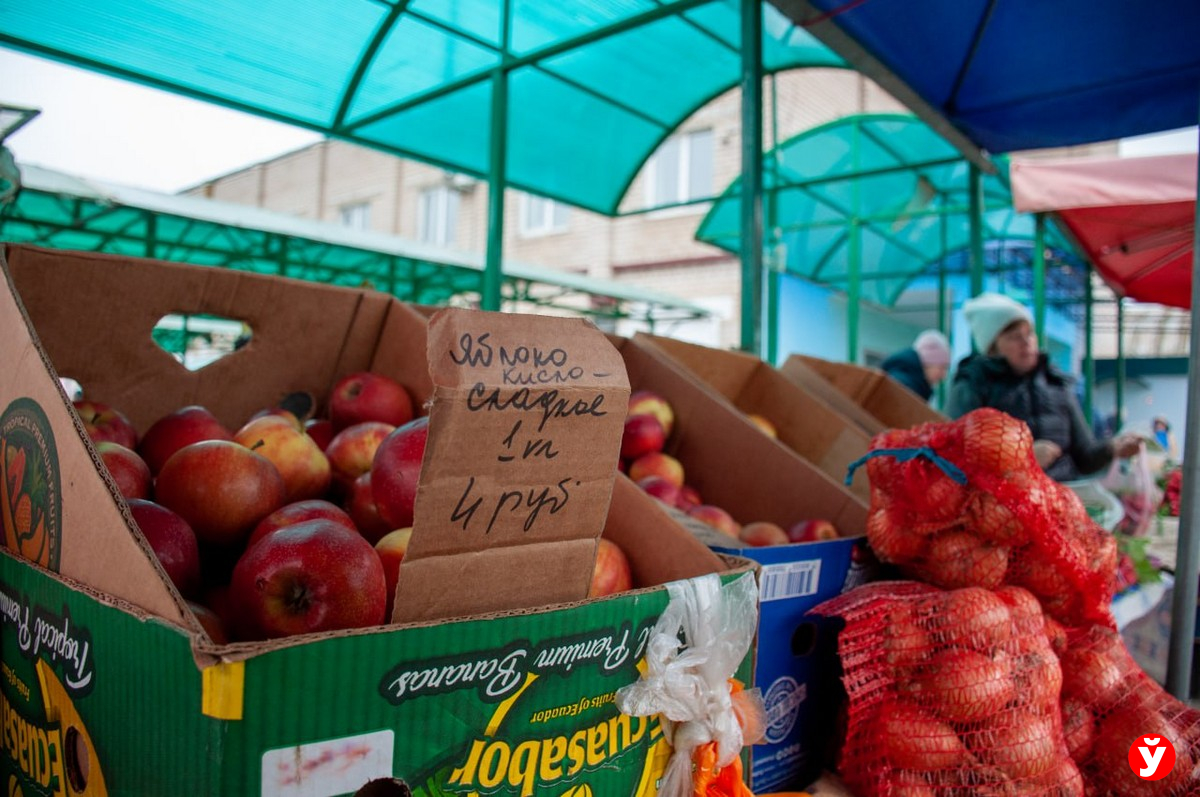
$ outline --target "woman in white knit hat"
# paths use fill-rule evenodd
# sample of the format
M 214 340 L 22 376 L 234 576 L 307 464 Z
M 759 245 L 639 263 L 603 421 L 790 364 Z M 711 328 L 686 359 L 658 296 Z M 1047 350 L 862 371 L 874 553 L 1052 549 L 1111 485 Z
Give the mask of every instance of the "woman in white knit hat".
M 937 330 L 930 329 L 924 331 L 917 336 L 911 348 L 904 349 L 893 354 L 883 361 L 881 367 L 888 375 L 914 392 L 923 400 L 928 401 L 932 394 L 933 388 L 947 376 L 951 360 L 949 343 L 945 336 Z
M 959 417 L 979 407 L 993 407 L 1025 421 L 1033 434 L 1038 462 L 1051 477 L 1059 481 L 1073 480 L 1098 471 L 1109 465 L 1114 457 L 1127 457 L 1137 453 L 1139 441 L 1137 435 L 1122 435 L 1106 440 L 1096 440 L 1084 418 L 1073 388 L 1073 379 L 1053 366 L 1039 349 L 1031 314 L 1023 305 L 1001 294 L 985 293 L 966 302 L 962 308 L 977 351 L 960 362 L 953 381 L 947 409 L 950 417 Z

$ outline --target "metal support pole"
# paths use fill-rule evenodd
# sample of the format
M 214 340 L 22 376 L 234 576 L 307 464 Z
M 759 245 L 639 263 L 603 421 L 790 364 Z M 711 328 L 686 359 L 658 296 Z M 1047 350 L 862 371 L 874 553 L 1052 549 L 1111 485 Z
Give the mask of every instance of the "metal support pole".
M 1200 373 L 1195 366 L 1195 359 L 1200 351 L 1200 223 L 1195 226 L 1193 240 L 1190 351 L 1193 367 L 1189 368 L 1186 413 L 1186 425 L 1182 467 L 1183 472 L 1176 564 L 1176 577 L 1174 590 L 1166 688 L 1179 700 L 1188 700 L 1190 696 L 1195 637 L 1195 618 L 1197 602 L 1197 582 L 1200 577 Z M 1200 203 L 1196 220 L 1200 222 Z
M 1124 300 L 1119 298 L 1116 306 L 1117 320 L 1117 336 L 1116 347 L 1117 351 L 1115 393 L 1115 429 L 1120 430 L 1124 424 L 1124 396 L 1126 376 L 1126 365 L 1124 339 Z
M 1083 369 L 1084 373 L 1084 412 L 1089 424 L 1095 425 L 1094 400 L 1095 374 L 1093 320 L 1094 300 L 1091 269 L 1089 265 L 1086 271 L 1085 294 L 1085 345 Z
M 938 270 L 937 329 L 949 339 L 950 334 L 948 313 L 946 261 L 948 244 L 947 239 L 948 234 L 945 216 L 940 216 L 939 221 L 939 230 L 940 248 Z M 944 409 L 946 405 L 947 379 L 943 379 L 936 387 L 936 400 L 938 409 Z
M 156 224 L 156 217 L 152 214 L 148 214 L 146 220 L 145 256 L 153 260 L 156 256 L 156 239 L 157 235 Z
M 501 293 L 504 238 L 504 210 L 507 164 L 508 104 L 508 75 L 509 43 L 511 27 L 511 0 L 506 0 L 503 4 L 501 63 L 494 69 L 492 76 L 492 95 L 488 189 L 488 230 L 485 266 L 481 286 L 481 309 L 496 311 L 501 310 Z
M 973 163 L 969 167 L 968 179 L 969 207 L 969 241 L 970 267 L 970 288 L 972 297 L 978 296 L 984 289 L 984 258 L 982 228 L 982 182 L 980 168 Z
M 778 99 L 776 75 L 772 73 L 770 77 L 771 99 L 770 154 L 771 186 L 764 196 L 767 202 L 767 226 L 769 230 L 769 246 L 770 256 L 766 276 L 766 352 L 764 360 L 774 366 L 778 357 L 778 334 L 781 273 L 787 266 L 781 259 L 781 234 L 778 226 L 779 176 Z
M 741 117 L 742 137 L 741 258 L 741 349 L 756 355 L 762 355 L 763 236 L 762 189 L 763 185 L 762 108 L 762 0 L 741 0 Z
M 852 220 L 849 232 L 849 273 L 847 313 L 848 342 L 847 363 L 858 363 L 861 285 L 861 241 L 862 229 L 857 220 Z
M 1046 271 L 1045 248 L 1045 213 L 1036 213 L 1035 218 L 1033 265 L 1034 309 L 1035 329 L 1039 342 L 1045 347 L 1046 335 Z

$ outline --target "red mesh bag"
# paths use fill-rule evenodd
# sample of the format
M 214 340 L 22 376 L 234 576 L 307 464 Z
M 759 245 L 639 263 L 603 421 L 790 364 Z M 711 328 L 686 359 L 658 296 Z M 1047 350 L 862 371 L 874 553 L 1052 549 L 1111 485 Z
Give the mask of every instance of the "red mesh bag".
M 885 432 L 873 439 L 867 464 L 871 485 L 871 506 L 867 526 L 868 539 L 880 559 L 898 565 L 906 576 L 949 589 L 976 586 L 990 589 L 1006 584 L 1024 587 L 1037 596 L 1047 614 L 1071 627 L 1095 623 L 1114 625 L 1109 608 L 1114 590 L 1117 550 L 1114 538 L 1090 519 L 1077 496 L 1045 475 L 1035 460 L 1028 425 L 996 410 L 984 408 L 953 421 Z
M 1042 610 L 1031 593 L 1007 586 L 994 591 L 974 587 L 948 591 L 912 582 L 880 582 L 859 588 L 814 608 L 811 613 L 840 619 L 838 646 L 847 698 L 846 738 L 839 757 L 842 777 L 858 797 L 997 797 L 1004 795 L 1084 796 L 1084 785 L 1063 736 L 1060 709 L 1061 668 L 1045 633 Z
M 1197 766 L 1200 762 L 1200 713 L 1166 693 L 1130 657 L 1117 633 L 1103 626 L 1069 629 L 1060 640 L 1059 654 L 1063 680 L 1061 708 L 1063 729 L 1069 753 L 1083 774 L 1089 797 L 1182 797 L 1200 794 Z M 1146 780 L 1135 770 L 1133 764 L 1156 779 Z

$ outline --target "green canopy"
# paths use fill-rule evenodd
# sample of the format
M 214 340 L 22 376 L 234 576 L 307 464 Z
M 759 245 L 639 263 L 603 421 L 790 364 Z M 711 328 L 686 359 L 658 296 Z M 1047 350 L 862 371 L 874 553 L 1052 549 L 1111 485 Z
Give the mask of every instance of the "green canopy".
M 375 232 L 357 230 L 250 207 L 188 196 L 170 195 L 82 179 L 34 166 L 21 165 L 22 188 L 15 202 L 0 205 L 0 240 L 209 265 L 355 287 L 369 285 L 409 301 L 426 304 L 447 304 L 451 299 L 476 302 L 482 285 L 482 256 L 442 249 Z M 650 324 L 709 316 L 707 309 L 666 294 L 526 264 L 505 262 L 502 295 L 509 304 L 523 303 L 593 316 L 639 319 Z
M 0 44 L 309 128 L 326 134 L 481 177 L 490 171 L 492 76 L 507 73 L 508 121 L 506 175 L 511 186 L 605 214 L 614 214 L 636 173 L 662 140 L 703 104 L 737 84 L 740 73 L 740 0 L 251 0 L 59 0 L 5 4 Z M 843 67 L 845 63 L 770 5 L 764 3 L 763 67 L 768 72 L 803 66 Z
M 847 117 L 810 129 L 780 144 L 764 157 L 764 216 L 769 240 L 775 230 L 775 268 L 821 283 L 846 290 L 857 267 L 862 298 L 887 306 L 893 305 L 913 279 L 931 267 L 970 247 L 969 164 L 951 145 L 912 115 L 867 114 Z M 982 232 L 984 241 L 1033 241 L 1035 217 L 1013 211 L 1005 158 L 996 158 L 997 174 L 982 176 Z M 740 177 L 716 201 L 696 232 L 696 238 L 735 253 L 740 249 Z M 1053 224 L 1047 229 L 1046 244 L 1060 259 L 1073 259 L 1073 246 Z

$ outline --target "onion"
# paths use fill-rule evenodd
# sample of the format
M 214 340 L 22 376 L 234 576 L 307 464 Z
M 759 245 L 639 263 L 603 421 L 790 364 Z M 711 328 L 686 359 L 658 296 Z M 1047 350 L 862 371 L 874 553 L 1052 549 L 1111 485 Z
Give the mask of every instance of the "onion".
M 951 726 L 908 704 L 897 703 L 884 710 L 879 729 L 888 761 L 894 767 L 922 772 L 958 767 L 964 764 L 967 755 L 965 747 Z
M 972 651 L 947 649 L 932 657 L 926 672 L 919 684 L 919 694 L 924 705 L 932 709 L 945 720 L 957 723 L 976 722 L 987 718 L 1004 708 L 1014 697 L 1014 683 L 1007 668 L 984 655 Z

